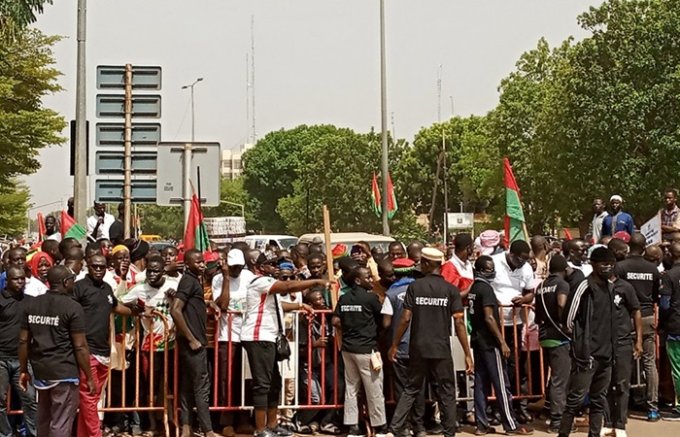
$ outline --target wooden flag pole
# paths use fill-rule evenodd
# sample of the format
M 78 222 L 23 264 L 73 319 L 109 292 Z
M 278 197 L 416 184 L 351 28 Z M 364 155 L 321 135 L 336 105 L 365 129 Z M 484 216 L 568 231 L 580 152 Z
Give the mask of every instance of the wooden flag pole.
M 335 278 L 334 277 L 333 260 L 331 240 L 331 235 L 330 216 L 329 211 L 326 205 L 323 205 L 323 214 L 324 234 L 326 254 L 327 270 L 328 278 L 329 282 L 334 282 Z M 334 309 L 337 303 L 338 297 L 338 290 L 336 285 L 331 285 L 331 291 L 330 289 L 332 308 Z

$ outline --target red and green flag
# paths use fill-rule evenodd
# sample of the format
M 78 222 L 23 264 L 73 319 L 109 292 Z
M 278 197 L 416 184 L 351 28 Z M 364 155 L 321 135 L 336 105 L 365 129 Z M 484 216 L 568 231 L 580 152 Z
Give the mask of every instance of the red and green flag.
M 39 235 L 38 241 L 43 241 L 46 231 L 45 221 L 42 213 L 38 213 L 37 216 L 38 235 Z
M 387 194 L 388 219 L 392 219 L 398 210 L 398 206 L 391 177 L 390 173 L 388 171 L 387 189 Z
M 388 172 L 387 188 L 386 186 L 387 206 L 388 218 L 392 219 L 398 209 L 398 205 L 394 191 L 394 187 L 391 178 L 391 176 Z M 372 209 L 377 216 L 381 218 L 382 210 L 382 198 L 381 194 L 375 173 L 373 173 L 372 190 L 371 195 Z
M 60 229 L 61 231 L 62 239 L 69 238 L 74 238 L 78 240 L 82 240 L 86 238 L 87 234 L 87 230 L 81 225 L 75 222 L 75 220 L 65 211 L 61 211 L 61 225 Z
M 505 232 L 504 239 L 507 248 L 513 242 L 517 240 L 526 240 L 526 236 L 524 231 L 525 225 L 525 220 L 520 198 L 520 191 L 515 179 L 509 160 L 504 157 L 504 177 L 506 197 Z
M 205 224 L 203 220 L 203 216 L 199 199 L 197 195 L 193 193 L 192 197 L 189 218 L 186 226 L 183 244 L 184 244 L 184 250 L 196 249 L 202 252 L 210 251 L 210 244 Z
M 382 210 L 381 201 L 381 196 L 377 180 L 375 173 L 373 173 L 372 188 L 371 196 L 372 208 L 377 217 L 381 217 Z

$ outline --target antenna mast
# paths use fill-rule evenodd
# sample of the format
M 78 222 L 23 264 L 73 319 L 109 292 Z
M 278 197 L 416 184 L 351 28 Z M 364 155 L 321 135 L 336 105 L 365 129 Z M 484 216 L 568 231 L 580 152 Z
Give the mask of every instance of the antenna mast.
M 256 140 L 256 127 L 255 104 L 255 44 L 254 25 L 255 27 L 254 14 L 251 18 L 251 52 L 250 59 L 251 63 L 250 70 L 251 105 L 251 144 L 255 144 Z

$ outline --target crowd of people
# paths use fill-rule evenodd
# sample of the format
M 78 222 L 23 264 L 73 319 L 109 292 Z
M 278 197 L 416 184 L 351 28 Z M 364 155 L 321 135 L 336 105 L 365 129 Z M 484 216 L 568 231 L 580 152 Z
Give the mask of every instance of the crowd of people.
M 680 394 L 680 212 L 675 191 L 668 190 L 662 216 L 664 244 L 647 247 L 645 236 L 634 231 L 631 216 L 621 211 L 622 197 L 612 195 L 609 214 L 600 198 L 593 202 L 593 224 L 588 237 L 560 240 L 539 236 L 505 245 L 501 233 L 486 230 L 476 240 L 468 233 L 456 233 L 449 246 L 393 241 L 385 252 L 364 242 L 332 247 L 334 272 L 326 273 L 327 255 L 321 242 L 299 243 L 288 250 L 271 247 L 259 252 L 241 241 L 205 252 L 173 246 L 155 249 L 143 240 L 122 238 L 122 230 L 111 231 L 118 221 L 95 205 L 96 214 L 88 222 L 88 243 L 56 234 L 56 220 L 47 216 L 47 234 L 37 251 L 15 246 L 3 252 L 0 280 L 0 435 L 8 437 L 19 430 L 29 436 L 96 436 L 160 431 L 157 414 L 133 411 L 101 414 L 103 403 L 129 403 L 132 390 L 119 389 L 137 379 L 151 388 L 141 394 L 162 404 L 171 389 L 179 399 L 178 425 L 183 437 L 192 436 L 196 427 L 207 436 L 253 433 L 258 437 L 287 437 L 297 434 L 332 434 L 422 437 L 431 432 L 451 436 L 469 423 L 477 436 L 492 433 L 500 426 L 506 435 L 532 435 L 536 411 L 528 410 L 528 389 L 541 367 L 532 364 L 532 353 L 542 349 L 548 375 L 544 412 L 549 431 L 567 437 L 574 429 L 574 419 L 588 411 L 589 436 L 625 436 L 634 359 L 641 358 L 645 384 L 645 407 L 649 422 L 660 420 L 657 338 L 664 344 L 676 392 Z M 454 368 L 454 350 L 460 351 L 465 373 L 474 380 L 473 403 L 459 402 L 460 380 Z M 297 348 L 297 384 L 282 376 L 279 364 L 290 358 L 292 348 Z M 297 390 L 302 403 L 320 408 L 286 409 Z M 21 417 L 7 415 L 9 389 L 15 408 L 23 409 Z M 662 418 L 680 421 L 680 406 L 674 405 Z M 233 411 L 211 412 L 213 395 L 220 406 L 234 407 Z M 163 356 L 177 351 L 179 370 Z M 250 379 L 241 371 L 246 356 Z M 254 411 L 238 410 L 244 400 Z M 177 371 L 179 385 L 171 384 Z

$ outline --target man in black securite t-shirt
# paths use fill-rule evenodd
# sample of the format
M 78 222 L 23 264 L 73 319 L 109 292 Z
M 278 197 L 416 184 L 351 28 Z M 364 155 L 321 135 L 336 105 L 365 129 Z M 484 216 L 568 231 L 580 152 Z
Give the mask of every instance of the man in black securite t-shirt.
M 346 277 L 348 287 L 351 283 L 351 288 L 338 300 L 333 317 L 333 324 L 342 340 L 342 351 L 345 373 L 345 384 L 344 423 L 350 427 L 348 437 L 364 435 L 359 430 L 359 415 L 358 396 L 362 386 L 366 394 L 370 422 L 378 437 L 387 436 L 382 365 L 378 369 L 372 362 L 372 355 L 378 352 L 378 332 L 382 324 L 382 307 L 376 294 L 369 291 L 373 288 L 371 273 L 367 267 L 357 267 L 349 272 Z
M 640 233 L 634 233 L 628 242 L 629 254 L 625 259 L 617 263 L 614 273 L 620 278 L 630 283 L 635 290 L 640 306 L 642 321 L 642 333 L 643 351 L 642 360 L 646 383 L 647 420 L 653 422 L 658 421 L 660 417 L 658 409 L 658 389 L 659 381 L 656 363 L 656 319 L 654 313 L 654 304 L 659 301 L 660 275 L 655 264 L 645 259 L 646 237 Z
M 472 329 L 471 340 L 474 351 L 475 367 L 474 397 L 475 405 L 476 435 L 495 433 L 495 429 L 491 427 L 486 413 L 487 401 L 487 395 L 493 385 L 498 401 L 502 422 L 506 435 L 529 435 L 533 433 L 532 429 L 519 426 L 512 408 L 512 396 L 509 389 L 509 381 L 506 361 L 512 352 L 501 335 L 501 325 L 498 302 L 491 284 L 496 274 L 494 260 L 489 256 L 480 256 L 475 262 L 475 278 L 468 294 L 470 321 Z
M 565 437 L 571 433 L 574 418 L 580 409 L 587 393 L 590 399 L 589 427 L 589 436 L 599 436 L 601 431 L 604 407 L 604 398 L 611 378 L 613 359 L 616 347 L 616 338 L 615 315 L 613 285 L 609 282 L 615 263 L 614 253 L 606 247 L 599 247 L 592 252 L 590 260 L 594 271 L 568 298 L 565 326 L 572 336 L 571 353 L 573 360 L 566 407 L 562 419 L 558 436 Z
M 91 375 L 84 317 L 82 307 L 72 299 L 71 294 L 74 287 L 75 275 L 64 266 L 55 266 L 48 271 L 50 290 L 45 294 L 34 298 L 26 303 L 19 339 L 20 385 L 25 390 L 31 378 L 28 372 L 28 360 L 30 360 L 34 376 L 34 386 L 39 391 L 37 436 L 62 437 L 71 437 L 73 423 L 79 404 L 78 388 L 80 368 L 87 382 L 90 396 L 96 393 L 96 384 Z
M 84 278 L 76 282 L 73 293 L 73 299 L 81 305 L 85 316 L 86 334 L 90 356 L 89 360 L 93 378 L 97 389 L 94 395 L 89 394 L 87 385 L 81 379 L 80 388 L 80 404 L 78 420 L 78 435 L 95 437 L 101 435 L 98 413 L 98 406 L 102 389 L 106 383 L 109 371 L 111 346 L 110 339 L 110 316 L 112 312 L 124 316 L 132 316 L 132 310 L 117 301 L 110 286 L 103 279 L 107 269 L 107 259 L 102 255 L 97 254 L 90 257 L 87 265 L 88 273 Z
M 564 311 L 570 292 L 570 285 L 565 279 L 569 267 L 565 258 L 560 255 L 554 255 L 549 261 L 549 276 L 537 287 L 535 307 L 536 315 L 536 321 L 539 326 L 539 340 L 550 368 L 549 395 L 550 423 L 549 428 L 551 432 L 558 432 L 566 403 L 568 386 L 571 369 L 570 344 L 570 338 L 566 333 L 563 325 Z M 580 270 L 574 269 L 575 274 L 581 275 L 582 282 L 585 278 Z
M 442 414 L 443 433 L 445 437 L 455 436 L 456 430 L 456 406 L 454 372 L 450 341 L 452 317 L 455 321 L 455 332 L 465 354 L 466 370 L 469 375 L 473 373 L 473 363 L 467 339 L 467 333 L 464 320 L 464 311 L 459 290 L 443 278 L 439 273 L 445 255 L 437 249 L 428 247 L 422 250 L 421 261 L 421 271 L 424 277 L 413 282 L 407 289 L 401 318 L 396 327 L 389 355 L 391 361 L 395 361 L 400 341 L 410 323 L 409 362 L 409 378 L 403 395 L 399 400 L 390 427 L 395 434 L 401 436 L 404 432 L 406 422 L 426 376 L 437 384 L 436 395 Z

